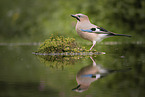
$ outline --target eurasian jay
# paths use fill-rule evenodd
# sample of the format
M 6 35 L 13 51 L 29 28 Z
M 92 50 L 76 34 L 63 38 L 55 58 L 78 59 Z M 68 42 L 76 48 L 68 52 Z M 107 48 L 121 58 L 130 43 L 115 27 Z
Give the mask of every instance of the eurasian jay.
M 73 15 L 70 15 L 73 17 L 77 19 L 76 30 L 80 37 L 84 38 L 85 39 L 93 42 L 93 44 L 91 48 L 89 49 L 92 50 L 92 49 L 96 43 L 97 42 L 99 42 L 106 38 L 114 36 L 124 36 L 131 37 L 130 35 L 118 34 L 108 31 L 105 29 L 101 27 L 95 25 L 90 22 L 88 16 L 83 14 L 77 14 Z
M 88 90 L 88 89 L 92 82 L 93 82 L 100 79 L 101 78 L 102 78 L 110 74 L 117 72 L 125 72 L 131 70 L 131 68 L 116 70 L 111 70 L 103 68 L 101 65 L 97 64 L 96 63 L 93 59 L 94 58 L 90 57 L 93 63 L 93 64 L 86 66 L 82 68 L 79 71 L 76 76 L 76 80 L 78 84 L 79 85 L 71 90 L 78 92 L 82 92 Z
M 76 79 L 78 84 L 79 85 L 75 88 L 71 90 L 78 92 L 82 92 L 88 90 L 89 87 L 91 83 L 109 74 L 110 72 L 106 69 L 105 69 L 100 65 L 96 64 L 96 62 L 92 59 L 94 58 L 90 57 L 93 62 L 93 64 L 87 66 L 82 68 L 77 74 Z

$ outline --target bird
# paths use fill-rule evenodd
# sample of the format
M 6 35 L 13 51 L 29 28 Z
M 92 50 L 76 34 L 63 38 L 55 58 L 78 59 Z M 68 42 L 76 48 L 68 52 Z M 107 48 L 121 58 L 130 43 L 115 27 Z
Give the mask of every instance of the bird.
M 90 65 L 84 67 L 80 69 L 76 76 L 76 80 L 78 84 L 77 87 L 76 87 L 71 90 L 78 92 L 83 92 L 87 90 L 88 90 L 88 89 L 92 82 L 93 82 L 105 76 L 110 72 L 106 71 L 108 70 L 104 68 L 99 64 L 96 64 L 96 63 L 92 57 L 90 57 L 93 63 Z
M 84 67 L 80 69 L 76 76 L 76 80 L 78 84 L 77 87 L 76 87 L 71 90 L 78 92 L 83 92 L 87 90 L 88 90 L 88 89 L 92 82 L 93 82 L 102 78 L 103 78 L 108 75 L 116 71 L 117 70 L 109 70 L 101 66 L 103 65 L 99 64 L 96 64 L 96 63 L 92 57 L 89 58 L 91 59 L 93 63 L 90 65 Z
M 76 76 L 76 80 L 78 85 L 74 88 L 71 90 L 78 92 L 83 92 L 89 89 L 89 88 L 92 82 L 93 83 L 95 81 L 99 80 L 106 77 L 107 76 L 113 73 L 122 72 L 126 72 L 132 69 L 130 68 L 116 70 L 112 70 L 104 68 L 103 65 L 99 64 L 96 63 L 94 59 L 90 56 L 91 61 L 92 59 L 92 64 L 86 66 L 81 68 L 78 72 Z
M 103 39 L 114 36 L 121 36 L 132 37 L 129 35 L 121 34 L 117 34 L 109 31 L 101 27 L 95 25 L 91 23 L 87 15 L 81 14 L 76 14 L 74 15 L 70 15 L 74 18 L 77 19 L 77 23 L 75 29 L 76 27 L 76 31 L 79 35 L 81 37 L 86 40 L 92 41 L 93 43 L 93 44 L 89 50 L 90 50 L 90 52 L 95 45 L 97 41 L 98 43 L 102 41 Z

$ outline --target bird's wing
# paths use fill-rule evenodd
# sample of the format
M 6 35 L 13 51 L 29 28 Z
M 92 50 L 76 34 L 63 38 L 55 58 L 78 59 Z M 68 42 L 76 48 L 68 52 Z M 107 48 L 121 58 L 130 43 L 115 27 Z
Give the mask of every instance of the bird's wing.
M 92 32 L 92 30 L 90 29 L 81 29 L 81 31 L 86 32 Z
M 87 74 L 85 75 L 81 75 L 81 77 L 86 77 L 93 78 L 97 78 L 95 79 L 101 78 L 101 74 Z
M 105 29 L 101 27 L 97 27 L 96 29 L 97 29 L 104 32 L 110 32 Z
M 100 34 L 109 34 L 113 32 L 110 32 L 105 29 L 101 27 L 93 27 L 95 28 L 87 29 L 81 29 L 81 31 L 86 32 L 88 32 Z

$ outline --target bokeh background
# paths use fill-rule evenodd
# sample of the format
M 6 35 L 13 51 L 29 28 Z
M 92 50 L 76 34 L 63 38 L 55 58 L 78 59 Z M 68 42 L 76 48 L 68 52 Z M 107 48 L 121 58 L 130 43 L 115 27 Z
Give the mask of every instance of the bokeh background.
M 145 37 L 145 0 L 0 0 L 0 97 L 67 97 L 145 97 L 145 60 L 145 47 L 144 43 Z M 44 61 L 31 53 L 38 50 L 39 45 L 31 45 L 31 43 L 43 42 L 51 36 L 51 34 L 59 36 L 71 37 L 75 38 L 78 43 L 80 43 L 89 49 L 92 44 L 88 41 L 83 39 L 76 33 L 75 28 L 76 20 L 69 15 L 73 14 L 82 13 L 88 15 L 92 23 L 104 28 L 110 31 L 122 34 L 127 34 L 133 36 L 131 38 L 125 37 L 114 37 L 103 40 L 103 42 L 121 42 L 122 44 L 109 45 L 100 43 L 93 48 L 96 49 L 100 52 L 106 52 L 106 55 L 97 55 L 94 59 L 97 64 L 101 64 L 104 68 L 114 70 L 124 69 L 132 67 L 132 70 L 126 72 L 110 74 L 110 75 L 92 83 L 88 91 L 80 94 L 70 90 L 77 86 L 76 77 L 77 72 L 82 68 L 92 63 L 91 58 L 76 58 L 79 60 L 72 60 L 72 64 L 66 65 L 66 63 L 71 61 L 71 56 L 70 58 L 62 56 L 62 61 L 49 59 L 49 61 Z M 56 67 L 62 66 L 62 69 L 56 68 Z M 23 43 L 29 43 L 24 46 Z M 135 44 L 140 42 L 142 44 Z M 63 60 L 66 58 L 68 60 Z M 3 45 L 6 43 L 7 45 Z
M 123 38 L 117 38 L 118 40 L 123 41 L 142 41 L 144 40 L 145 32 L 145 1 L 143 0 L 0 0 L 0 42 L 41 42 L 48 38 L 51 34 L 58 35 L 62 35 L 68 37 L 74 37 L 78 42 L 85 41 L 78 36 L 75 30 L 75 28 L 76 20 L 70 16 L 72 14 L 81 13 L 85 14 L 89 16 L 91 22 L 108 30 L 114 32 L 122 34 L 128 34 L 133 36 L 131 39 L 127 40 Z M 106 40 L 104 41 L 112 41 L 116 40 L 115 38 L 111 38 Z

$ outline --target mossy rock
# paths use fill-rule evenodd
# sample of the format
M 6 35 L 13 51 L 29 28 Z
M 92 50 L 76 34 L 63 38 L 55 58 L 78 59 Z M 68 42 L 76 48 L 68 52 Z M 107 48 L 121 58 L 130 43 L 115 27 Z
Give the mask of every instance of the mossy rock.
M 88 53 L 92 52 L 96 52 L 96 50 L 92 51 L 87 50 L 85 47 L 81 47 L 76 43 L 74 38 L 70 38 L 68 37 L 66 38 L 62 36 L 53 36 L 53 35 L 48 39 L 46 39 L 44 43 L 42 43 L 38 49 L 39 50 L 34 53 L 36 54 L 41 53 L 41 54 L 60 53 L 67 53 L 65 52 L 70 53 L 77 53 L 88 52 Z
M 74 38 L 70 38 L 68 37 L 66 38 L 62 36 L 53 36 L 53 35 L 48 39 L 46 39 L 44 43 L 42 43 L 38 49 L 39 50 L 33 53 L 33 54 L 37 55 L 41 62 L 45 64 L 47 65 L 45 66 L 50 66 L 51 68 L 60 69 L 64 68 L 65 65 L 65 67 L 67 66 L 74 65 L 75 61 L 76 63 L 78 59 L 83 59 L 90 56 L 95 55 L 102 54 L 102 52 L 97 52 L 96 50 L 92 51 L 87 50 L 85 47 L 81 47 L 76 43 Z

